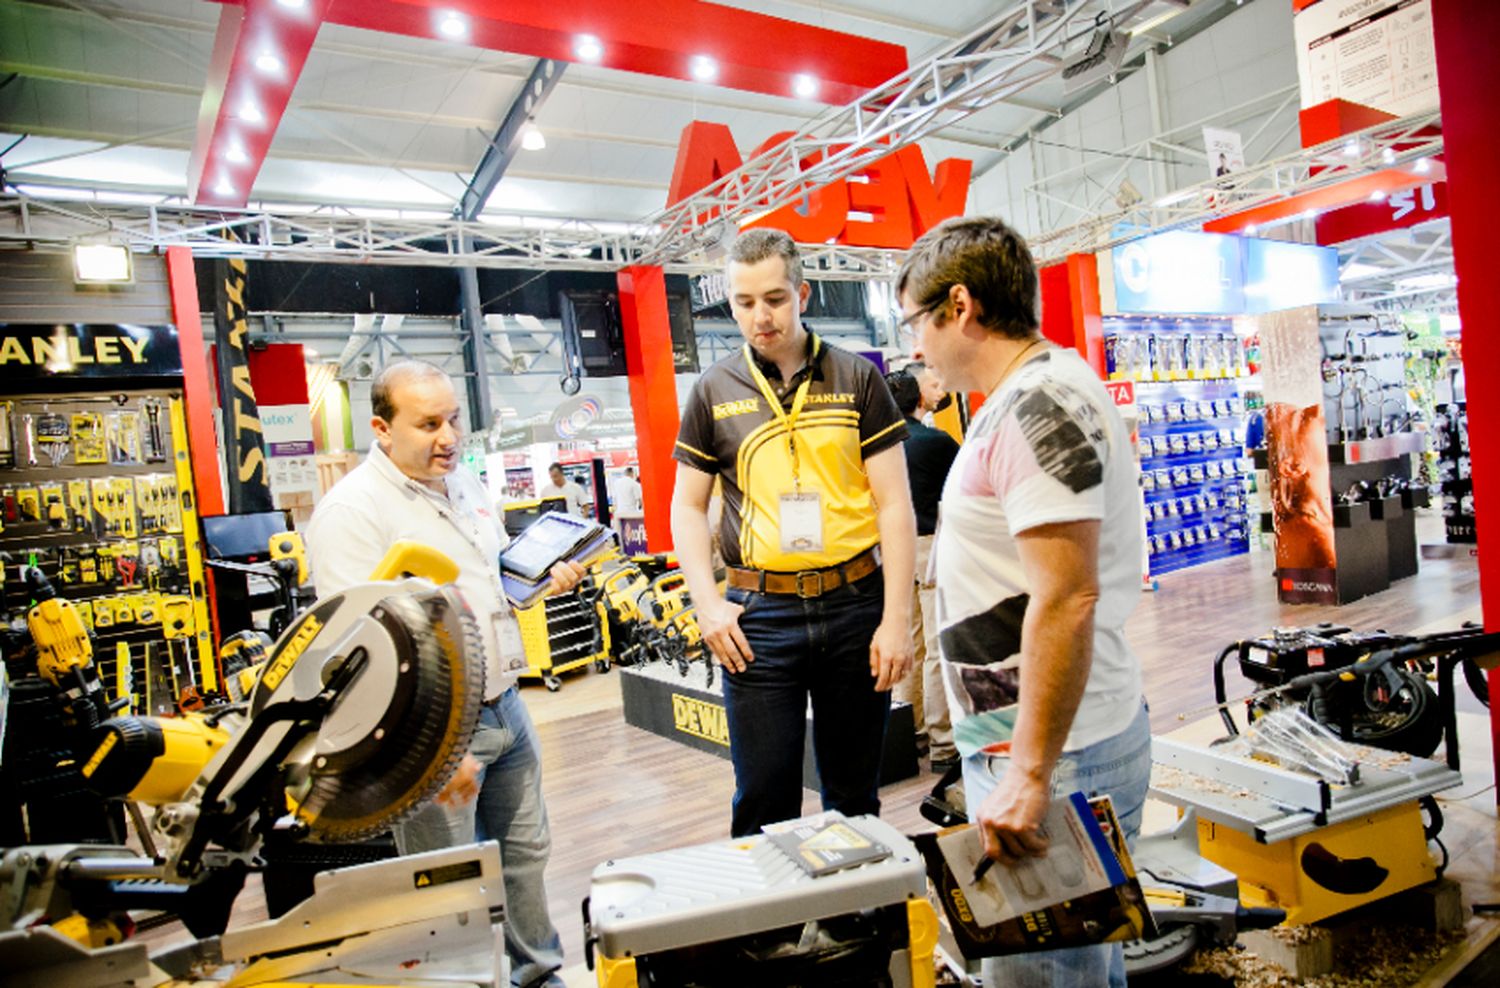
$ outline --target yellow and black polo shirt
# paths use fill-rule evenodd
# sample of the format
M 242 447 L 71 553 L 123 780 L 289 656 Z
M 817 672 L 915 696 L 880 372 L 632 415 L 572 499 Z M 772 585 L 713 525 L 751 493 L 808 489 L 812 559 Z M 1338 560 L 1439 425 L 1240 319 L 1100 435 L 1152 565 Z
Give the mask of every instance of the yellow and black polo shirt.
M 720 531 L 722 552 L 728 565 L 787 572 L 826 568 L 848 560 L 879 542 L 875 505 L 864 466 L 865 459 L 905 440 L 907 428 L 876 366 L 864 357 L 826 345 L 809 331 L 810 360 L 789 382 L 781 382 L 779 370 L 746 346 L 707 369 L 695 384 L 684 408 L 674 458 L 692 468 L 722 477 L 724 505 Z M 748 362 L 753 359 L 789 414 L 793 411 L 795 395 L 807 374 L 813 375 L 802 410 L 796 419 L 794 437 L 801 491 L 821 495 L 824 549 L 816 553 L 783 553 L 779 529 L 781 496 L 794 490 L 793 460 L 784 421 L 769 408 Z

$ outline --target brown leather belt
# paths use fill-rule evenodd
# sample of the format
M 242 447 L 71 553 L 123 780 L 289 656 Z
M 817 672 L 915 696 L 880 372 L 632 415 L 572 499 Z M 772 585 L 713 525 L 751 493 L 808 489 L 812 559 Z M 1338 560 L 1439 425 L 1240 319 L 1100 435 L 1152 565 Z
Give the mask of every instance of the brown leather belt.
M 727 567 L 727 586 L 763 593 L 793 595 L 803 598 L 816 598 L 837 588 L 857 581 L 876 571 L 881 564 L 879 546 L 874 546 L 845 562 L 828 568 L 795 572 L 783 572 Z

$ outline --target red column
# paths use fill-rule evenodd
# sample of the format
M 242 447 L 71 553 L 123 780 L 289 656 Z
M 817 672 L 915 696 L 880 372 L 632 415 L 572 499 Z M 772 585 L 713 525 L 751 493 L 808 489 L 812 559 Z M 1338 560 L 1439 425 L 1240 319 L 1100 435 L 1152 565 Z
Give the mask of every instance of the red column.
M 1452 236 L 1462 330 L 1462 348 L 1466 379 L 1473 488 L 1478 530 L 1478 558 L 1481 602 L 1487 630 L 1500 630 L 1500 390 L 1493 387 L 1495 372 L 1500 369 L 1500 335 L 1492 331 L 1493 314 L 1500 309 L 1500 280 L 1494 277 L 1490 259 L 1492 238 L 1500 218 L 1494 194 L 1500 145 L 1493 100 L 1500 87 L 1500 60 L 1494 57 L 1493 39 L 1500 35 L 1500 4 L 1475 0 L 1433 0 L 1433 13 Z M 1492 755 L 1500 773 L 1500 672 L 1490 672 Z
M 680 421 L 678 408 L 672 343 L 663 268 L 650 266 L 636 266 L 622 269 L 617 276 L 624 332 L 631 402 L 638 443 L 637 447 L 649 551 L 663 552 L 671 549 L 670 508 L 676 469 L 672 456 Z
M 1090 254 L 1072 254 L 1063 262 L 1042 268 L 1039 273 L 1042 302 L 1042 334 L 1057 345 L 1076 349 L 1102 379 L 1106 376 L 1101 308 L 1096 257 Z
M 213 423 L 217 405 L 213 386 L 209 376 L 206 349 L 203 339 L 197 287 L 191 251 L 187 246 L 167 247 L 166 258 L 174 321 L 177 328 L 184 375 L 184 401 L 189 434 L 188 438 L 199 516 L 225 514 L 220 476 L 218 447 Z

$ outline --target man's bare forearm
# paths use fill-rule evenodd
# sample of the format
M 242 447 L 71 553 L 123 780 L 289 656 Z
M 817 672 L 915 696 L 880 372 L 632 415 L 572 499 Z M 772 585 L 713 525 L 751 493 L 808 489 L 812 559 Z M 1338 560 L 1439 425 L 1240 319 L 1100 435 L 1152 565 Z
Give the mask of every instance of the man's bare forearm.
M 704 601 L 719 594 L 713 573 L 712 558 L 712 544 L 707 515 L 707 508 L 674 501 L 671 508 L 671 526 L 675 550 L 680 568 L 686 580 L 691 598 L 696 601 Z
M 1052 600 L 1031 598 L 1023 622 L 1019 709 L 1012 742 L 1011 766 L 1040 781 L 1049 779 L 1066 741 L 1086 687 L 1091 665 L 1096 598 L 1095 594 L 1070 594 Z
M 878 509 L 877 526 L 880 538 L 883 570 L 884 600 L 882 620 L 906 626 L 910 623 L 915 569 L 916 527 L 910 501 L 885 504 Z

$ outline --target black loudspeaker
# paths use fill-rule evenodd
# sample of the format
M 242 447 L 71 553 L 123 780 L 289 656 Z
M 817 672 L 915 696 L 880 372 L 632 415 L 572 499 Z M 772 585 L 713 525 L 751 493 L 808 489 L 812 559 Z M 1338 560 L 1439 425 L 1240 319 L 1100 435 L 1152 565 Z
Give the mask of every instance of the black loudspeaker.
M 600 290 L 564 289 L 559 295 L 559 308 L 566 351 L 572 349 L 577 354 L 585 375 L 594 377 L 625 376 L 627 372 L 624 343 L 617 296 L 612 293 Z

